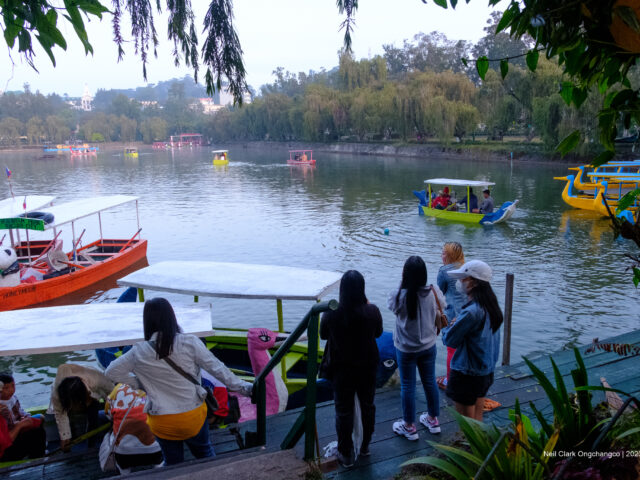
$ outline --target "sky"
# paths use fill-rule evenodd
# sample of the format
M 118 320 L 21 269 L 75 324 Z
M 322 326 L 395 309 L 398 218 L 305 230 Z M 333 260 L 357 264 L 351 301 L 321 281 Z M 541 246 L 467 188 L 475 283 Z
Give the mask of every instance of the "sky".
M 85 23 L 95 55 L 85 56 L 83 47 L 76 37 L 72 27 L 60 19 L 58 25 L 68 43 L 67 51 L 55 49 L 57 66 L 53 67 L 45 52 L 38 47 L 36 51 L 36 72 L 21 59 L 16 50 L 0 49 L 0 91 L 22 90 L 24 83 L 29 83 L 32 91 L 39 91 L 44 94 L 55 93 L 76 97 L 81 95 L 86 84 L 93 95 L 98 89 L 131 88 L 192 74 L 191 70 L 184 66 L 176 67 L 171 56 L 172 44 L 166 38 L 166 15 L 156 15 L 155 21 L 160 43 L 157 59 L 152 59 L 147 68 L 147 82 L 143 80 L 141 60 L 134 53 L 133 44 L 125 45 L 125 59 L 118 63 L 109 14 L 102 19 Z M 333 68 L 338 63 L 337 54 L 343 43 L 343 32 L 338 29 L 345 16 L 339 15 L 335 0 L 235 0 L 234 5 L 234 22 L 243 50 L 248 83 L 257 90 L 262 84 L 274 82 L 272 72 L 279 66 L 294 73 Z M 383 54 L 382 44 L 393 44 L 400 47 L 405 39 L 411 40 L 416 33 L 440 31 L 450 39 L 476 41 L 482 37 L 491 11 L 484 0 L 476 0 L 467 4 L 460 2 L 455 10 L 442 8 L 429 1 L 426 5 L 420 0 L 361 0 L 355 16 L 356 26 L 353 35 L 353 49 L 357 59 Z M 201 25 L 206 11 L 207 1 L 195 0 L 196 26 Z

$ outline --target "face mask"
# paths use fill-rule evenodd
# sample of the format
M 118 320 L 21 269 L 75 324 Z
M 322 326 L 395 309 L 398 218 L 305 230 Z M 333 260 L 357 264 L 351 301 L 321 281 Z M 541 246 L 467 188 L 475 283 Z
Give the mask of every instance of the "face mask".
M 466 283 L 464 283 L 460 280 L 457 280 L 456 283 L 456 290 L 461 293 L 466 295 L 468 293 L 468 289 L 467 288 Z

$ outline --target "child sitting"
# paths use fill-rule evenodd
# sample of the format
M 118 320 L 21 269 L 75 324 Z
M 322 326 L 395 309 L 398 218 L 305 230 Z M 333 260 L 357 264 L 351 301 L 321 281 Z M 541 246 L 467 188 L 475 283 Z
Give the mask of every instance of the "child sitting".
M 46 436 L 43 426 L 43 418 L 39 416 L 31 416 L 22 409 L 19 401 L 15 395 L 15 381 L 10 373 L 0 373 L 0 416 L 4 419 L 11 442 L 0 456 L 2 461 L 9 461 L 20 460 L 26 457 L 31 458 L 38 458 L 44 456 L 46 443 Z

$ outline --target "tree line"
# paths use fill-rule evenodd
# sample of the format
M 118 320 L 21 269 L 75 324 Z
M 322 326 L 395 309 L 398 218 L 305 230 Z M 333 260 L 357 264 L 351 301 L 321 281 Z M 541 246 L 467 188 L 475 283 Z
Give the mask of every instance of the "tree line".
M 45 96 L 30 91 L 6 93 L 0 97 L 0 145 L 60 143 L 70 139 L 93 142 L 108 141 L 162 141 L 170 135 L 187 132 L 200 132 L 216 143 L 233 140 L 314 141 L 416 141 L 435 140 L 446 144 L 482 133 L 497 141 L 505 135 L 519 135 L 528 140 L 539 138 L 547 150 L 552 150 L 563 136 L 578 128 L 595 135 L 601 98 L 590 94 L 580 111 L 568 108 L 561 98 L 562 71 L 556 64 L 540 59 L 534 72 L 526 67 L 524 57 L 517 57 L 531 47 L 526 39 L 513 39 L 506 33 L 493 34 L 500 16 L 496 12 L 487 22 L 486 35 L 476 43 L 451 40 L 441 33 L 417 34 L 401 46 L 383 45 L 384 55 L 358 60 L 345 51 L 339 52 L 338 65 L 329 71 L 293 74 L 280 67 L 274 71 L 275 82 L 262 86 L 252 104 L 224 109 L 213 115 L 205 115 L 193 97 L 205 97 L 204 89 L 189 78 L 126 91 L 101 90 L 95 95 L 93 112 L 76 111 L 57 94 Z M 514 57 L 505 78 L 497 61 L 481 81 L 472 62 L 462 62 L 461 58 L 477 58 L 484 55 L 490 58 Z

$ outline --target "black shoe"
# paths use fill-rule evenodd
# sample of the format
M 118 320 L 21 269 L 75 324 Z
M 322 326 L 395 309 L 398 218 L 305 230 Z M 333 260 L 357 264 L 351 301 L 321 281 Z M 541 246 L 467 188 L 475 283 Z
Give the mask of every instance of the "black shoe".
M 344 468 L 349 468 L 353 466 L 354 464 L 353 453 L 348 456 L 344 456 L 342 453 L 338 451 L 336 455 L 337 457 L 338 463 Z
M 360 450 L 359 455 L 363 457 L 367 457 L 371 455 L 371 453 L 369 447 L 370 446 L 362 446 Z

